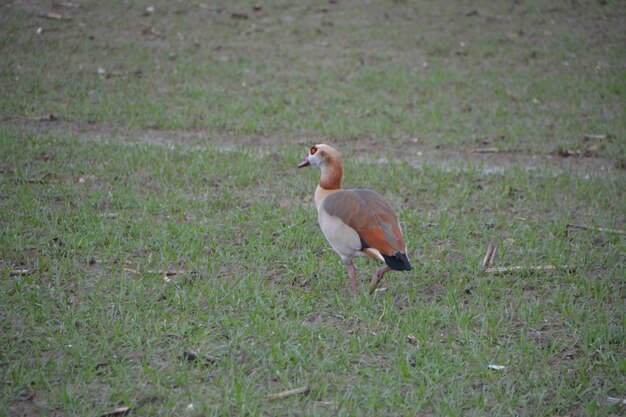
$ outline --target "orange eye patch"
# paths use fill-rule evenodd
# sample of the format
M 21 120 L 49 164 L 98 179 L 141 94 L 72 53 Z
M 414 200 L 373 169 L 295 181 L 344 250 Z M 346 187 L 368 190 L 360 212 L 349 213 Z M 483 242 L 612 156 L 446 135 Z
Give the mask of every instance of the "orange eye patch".
M 312 155 L 314 155 L 317 151 L 317 149 L 314 145 L 312 148 L 311 146 L 310 153 Z

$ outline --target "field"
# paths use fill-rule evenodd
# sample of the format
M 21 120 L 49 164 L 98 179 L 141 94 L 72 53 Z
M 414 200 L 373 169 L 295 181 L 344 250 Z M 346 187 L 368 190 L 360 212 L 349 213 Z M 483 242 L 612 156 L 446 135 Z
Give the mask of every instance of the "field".
M 301 416 L 508 416 L 623 416 L 626 396 L 626 3 L 619 1 L 369 1 L 71 2 L 26 0 L 0 3 L 0 416 Z M 345 186 L 376 189 L 394 205 L 403 227 L 413 271 L 387 274 L 378 292 L 368 295 L 367 284 L 378 265 L 366 259 L 356 261 L 361 294 L 353 301 L 344 265 L 322 236 L 312 199 L 319 171 L 295 168 L 312 144 L 331 143 L 345 156 Z M 492 240 L 498 245 L 493 267 L 522 267 L 504 274 L 486 273 L 480 265 Z M 300 387 L 304 392 L 277 398 L 271 396 Z M 556 270 L 531 270 L 549 264 Z

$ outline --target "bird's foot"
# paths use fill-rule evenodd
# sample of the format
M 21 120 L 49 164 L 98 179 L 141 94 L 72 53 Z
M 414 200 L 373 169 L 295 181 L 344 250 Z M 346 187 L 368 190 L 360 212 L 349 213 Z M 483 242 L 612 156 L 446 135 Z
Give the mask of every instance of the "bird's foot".
M 373 294 L 377 287 L 379 283 L 382 279 L 385 273 L 391 270 L 390 266 L 385 266 L 381 268 L 375 273 L 373 278 L 370 284 L 369 293 Z

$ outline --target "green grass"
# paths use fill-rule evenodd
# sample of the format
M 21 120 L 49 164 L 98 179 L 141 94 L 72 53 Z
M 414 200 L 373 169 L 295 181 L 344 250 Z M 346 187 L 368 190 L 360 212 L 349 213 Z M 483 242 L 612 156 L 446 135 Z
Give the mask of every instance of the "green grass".
M 211 2 L 210 8 L 154 1 L 155 13 L 143 17 L 145 5 L 137 3 L 92 2 L 77 8 L 59 8 L 54 2 L 7 7 L 0 31 L 0 48 L 4 58 L 0 64 L 0 92 L 4 115 L 39 116 L 52 113 L 64 120 L 159 129 L 204 129 L 241 134 L 261 134 L 289 138 L 295 135 L 382 140 L 387 137 L 402 143 L 418 136 L 423 143 L 455 146 L 490 137 L 501 147 L 545 154 L 558 148 L 581 149 L 584 134 L 604 134 L 610 138 L 594 153 L 619 159 L 626 156 L 624 98 L 625 93 L 623 3 L 587 1 L 572 5 L 559 2 L 528 2 L 521 4 L 479 2 L 474 5 L 406 1 L 382 2 L 365 6 L 345 0 L 332 5 L 322 0 L 302 5 L 270 1 L 255 13 L 250 2 Z M 59 22 L 36 17 L 51 10 L 73 19 Z M 248 19 L 232 18 L 233 13 L 244 13 Z M 105 69 L 107 77 L 97 76 L 98 67 Z
M 575 416 L 620 415 L 624 406 L 608 404 L 607 397 L 626 398 L 625 235 L 595 231 L 564 232 L 569 223 L 624 230 L 626 222 L 626 136 L 623 1 L 452 2 L 320 0 L 305 2 L 252 2 L 84 2 L 68 8 L 57 1 L 0 3 L 0 416 L 101 416 L 120 406 L 134 407 L 130 415 L 322 415 Z M 368 297 L 365 286 L 378 266 L 367 260 L 357 261 L 361 295 L 353 301 L 346 271 L 320 232 L 312 199 L 319 172 L 294 169 L 309 144 L 331 142 L 345 155 L 345 185 L 376 189 L 398 210 L 414 270 L 385 276 L 384 291 Z M 495 266 L 575 265 L 577 270 L 488 276 L 479 267 L 490 239 L 500 242 Z M 311 393 L 269 402 L 266 395 L 308 384 Z M 214 363 L 186 360 L 185 350 L 216 357 Z M 493 146 L 502 152 L 484 155 L 469 150 Z M 582 155 L 569 158 L 551 156 L 555 151 Z M 53 12 L 71 20 L 41 18 Z M 164 279 L 163 270 L 185 271 Z M 29 269 L 29 274 L 12 276 L 15 269 Z M 38 120 L 53 113 L 57 121 Z
M 415 270 L 389 275 L 383 283 L 387 291 L 367 297 L 366 282 L 377 267 L 364 259 L 358 265 L 362 296 L 352 302 L 346 272 L 318 229 L 311 197 L 318 172 L 293 168 L 301 157 L 299 150 L 287 147 L 269 155 L 243 150 L 221 151 L 201 140 L 191 146 L 167 147 L 125 142 L 87 143 L 72 137 L 31 135 L 7 128 L 0 133 L 1 168 L 2 342 L 0 407 L 11 415 L 18 410 L 47 414 L 98 416 L 120 405 L 134 406 L 140 415 L 180 415 L 193 402 L 192 415 L 429 415 L 605 415 L 618 413 L 619 406 L 606 405 L 606 396 L 622 397 L 625 391 L 624 294 L 624 237 L 619 235 L 579 232 L 567 238 L 563 233 L 567 222 L 618 228 L 623 220 L 623 175 L 607 176 L 526 172 L 515 168 L 491 176 L 478 169 L 458 171 L 427 165 L 415 168 L 406 163 L 389 163 L 382 178 L 379 163 L 363 162 L 357 168 L 347 160 L 347 181 L 382 191 L 399 208 Z M 498 277 L 483 275 L 478 267 L 490 238 L 515 239 L 500 248 L 497 265 L 577 264 L 577 272 L 524 274 Z M 265 395 L 308 384 L 311 394 L 269 403 Z M 215 364 L 188 363 L 182 356 L 186 348 L 219 357 Z M 183 269 L 188 272 L 165 279 L 153 270 Z M 8 277 L 11 268 L 33 269 L 30 275 Z M 489 363 L 507 366 L 503 371 L 488 370 Z

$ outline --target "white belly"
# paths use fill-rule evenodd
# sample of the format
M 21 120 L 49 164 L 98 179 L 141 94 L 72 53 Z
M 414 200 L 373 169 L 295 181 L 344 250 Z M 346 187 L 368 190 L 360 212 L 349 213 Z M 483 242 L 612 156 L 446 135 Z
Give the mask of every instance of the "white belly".
M 332 247 L 346 263 L 355 256 L 366 256 L 361 251 L 361 241 L 356 231 L 347 225 L 337 217 L 329 215 L 322 209 L 318 211 L 318 219 L 321 230 Z

